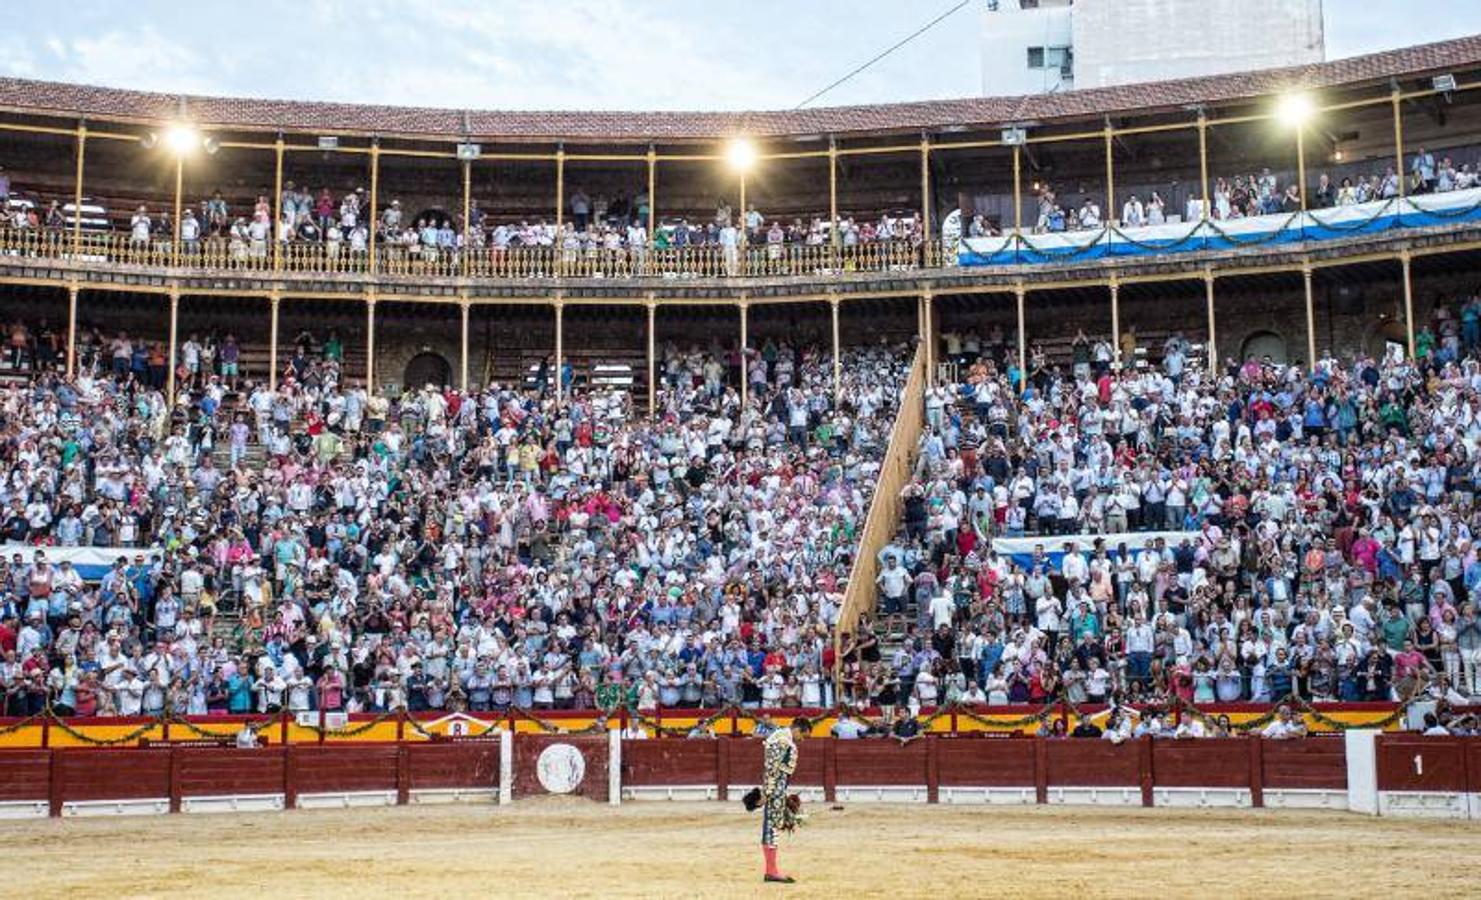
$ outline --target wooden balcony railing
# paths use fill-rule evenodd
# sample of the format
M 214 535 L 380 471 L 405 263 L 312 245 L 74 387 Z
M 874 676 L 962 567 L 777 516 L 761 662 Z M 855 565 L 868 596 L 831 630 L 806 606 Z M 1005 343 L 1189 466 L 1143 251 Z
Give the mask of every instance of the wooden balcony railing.
M 940 267 L 945 260 L 939 244 L 893 241 L 844 246 L 788 244 L 723 247 L 711 245 L 662 248 L 561 248 L 546 246 L 478 247 L 468 251 L 383 244 L 377 247 L 375 272 L 394 277 L 517 279 L 563 278 L 584 279 L 620 279 L 640 277 L 679 279 L 819 277 L 856 272 L 888 272 Z M 183 242 L 177 254 L 168 235 L 139 240 L 125 232 L 84 232 L 77 239 L 70 230 L 0 228 L 0 254 L 19 257 L 219 271 L 273 271 L 312 275 L 369 274 L 370 254 L 343 241 L 335 243 L 280 243 L 213 237 Z

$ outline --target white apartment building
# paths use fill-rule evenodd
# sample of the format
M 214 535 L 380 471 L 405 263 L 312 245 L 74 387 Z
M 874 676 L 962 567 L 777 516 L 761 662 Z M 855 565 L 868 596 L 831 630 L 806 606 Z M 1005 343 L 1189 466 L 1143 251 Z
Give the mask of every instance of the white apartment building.
M 983 0 L 982 89 L 984 95 L 1042 93 L 1219 74 L 1325 61 L 1322 0 Z

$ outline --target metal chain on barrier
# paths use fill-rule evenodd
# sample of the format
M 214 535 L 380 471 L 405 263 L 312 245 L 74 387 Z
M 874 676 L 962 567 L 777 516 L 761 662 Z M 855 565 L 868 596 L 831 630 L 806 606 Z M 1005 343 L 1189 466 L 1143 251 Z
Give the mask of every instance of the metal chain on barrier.
M 1075 704 L 1062 699 L 1049 702 L 1037 711 L 1013 719 L 984 715 L 963 704 L 938 705 L 930 715 L 910 717 L 920 730 L 916 735 L 897 739 L 903 744 L 925 736 L 940 719 L 953 717 L 966 720 L 988 731 L 1009 731 L 1042 724 L 1056 714 L 1091 719 L 1108 715 L 1114 706 L 1090 715 Z M 53 726 L 74 740 L 92 746 L 115 746 L 134 743 L 150 731 L 167 725 L 179 727 L 199 738 L 215 739 L 231 737 L 230 733 L 205 729 L 178 714 L 160 715 L 123 735 L 109 738 L 94 737 L 70 725 L 47 705 L 46 709 L 0 729 L 1 737 L 38 724 Z M 1402 721 L 1410 706 L 1421 698 L 1412 698 L 1399 704 L 1393 712 L 1373 721 L 1350 723 L 1327 715 L 1294 693 L 1275 702 L 1267 712 L 1229 726 L 1239 734 L 1261 729 L 1276 717 L 1281 706 L 1289 706 L 1325 729 L 1340 732 L 1356 727 L 1384 730 Z M 770 723 L 768 719 L 733 703 L 687 726 L 671 726 L 635 707 L 624 710 L 633 721 L 658 735 L 680 736 L 709 731 L 715 724 L 728 718 L 747 721 L 754 726 Z M 512 707 L 506 712 L 512 723 L 516 719 L 532 722 L 542 733 L 574 735 L 600 734 L 609 731 L 611 711 L 601 711 L 596 719 L 579 728 L 564 728 L 557 722 L 541 718 L 528 710 Z M 325 738 L 351 738 L 366 734 L 378 726 L 398 718 L 400 712 L 388 712 L 355 726 L 326 729 L 313 724 L 299 726 Z M 888 734 L 893 723 L 838 706 L 819 711 L 816 718 L 836 717 L 845 711 L 875 731 Z M 1189 701 L 1174 696 L 1167 705 L 1169 711 L 1189 715 L 1208 725 L 1215 719 Z M 258 734 L 281 723 L 277 716 L 241 723 Z M 417 719 L 408 717 L 404 720 L 414 733 L 429 740 L 444 737 L 426 729 Z M 483 728 L 476 737 L 489 734 L 499 728 L 499 722 L 474 718 Z
M 1278 227 L 1262 236 L 1246 240 L 1239 237 L 1226 230 L 1217 224 L 1211 218 L 1206 224 L 1214 233 L 1237 247 L 1253 247 L 1273 243 L 1284 236 L 1285 231 L 1302 213 L 1296 212 L 1291 214 Z

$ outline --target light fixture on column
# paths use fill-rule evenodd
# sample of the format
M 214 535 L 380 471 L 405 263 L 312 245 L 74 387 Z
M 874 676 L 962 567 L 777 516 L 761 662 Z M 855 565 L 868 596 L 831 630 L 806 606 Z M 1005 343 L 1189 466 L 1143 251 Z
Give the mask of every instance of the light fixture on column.
M 753 167 L 757 159 L 757 152 L 753 143 L 745 137 L 735 137 L 728 143 L 726 150 L 726 160 L 731 169 L 739 173 L 745 173 Z
M 1316 111 L 1315 104 L 1310 95 L 1300 91 L 1283 94 L 1278 100 L 1276 110 L 1276 116 L 1285 125 L 1292 128 L 1299 128 L 1305 125 L 1314 115 Z
M 199 133 L 191 124 L 180 122 L 170 124 L 164 135 L 164 143 L 174 154 L 183 156 L 193 151 L 201 145 L 201 138 Z

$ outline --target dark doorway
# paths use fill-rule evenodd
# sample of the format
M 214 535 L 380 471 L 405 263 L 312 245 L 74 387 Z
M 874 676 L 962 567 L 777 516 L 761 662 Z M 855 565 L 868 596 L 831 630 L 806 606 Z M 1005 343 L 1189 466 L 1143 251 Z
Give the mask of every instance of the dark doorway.
M 418 354 L 409 360 L 404 371 L 403 385 L 405 389 L 417 390 L 429 384 L 439 387 L 446 387 L 451 379 L 451 367 L 449 362 L 438 353 L 424 352 Z

